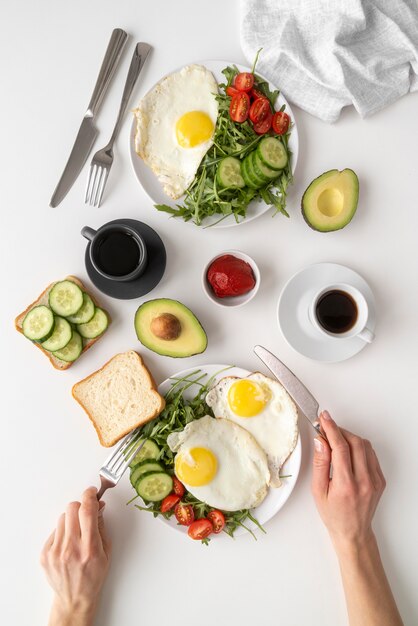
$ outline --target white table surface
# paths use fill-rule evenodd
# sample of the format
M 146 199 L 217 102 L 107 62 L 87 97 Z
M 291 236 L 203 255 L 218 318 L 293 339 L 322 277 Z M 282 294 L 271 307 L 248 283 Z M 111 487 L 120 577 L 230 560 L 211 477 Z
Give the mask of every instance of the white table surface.
M 90 484 L 97 484 L 97 472 L 105 454 L 87 417 L 70 396 L 71 386 L 121 350 L 139 349 L 159 382 L 177 370 L 202 363 L 231 362 L 251 370 L 260 366 L 251 349 L 256 342 L 268 346 L 289 365 L 344 426 L 373 440 L 389 483 L 374 523 L 387 571 L 406 624 L 417 624 L 416 564 L 418 556 L 416 535 L 418 422 L 416 412 L 418 325 L 417 214 L 417 180 L 418 94 L 407 97 L 368 120 L 361 120 L 353 109 L 345 110 L 339 122 L 330 126 L 295 108 L 301 148 L 295 183 L 289 198 L 290 220 L 268 215 L 240 228 L 206 231 L 170 219 L 156 212 L 135 179 L 129 162 L 128 138 L 131 119 L 128 115 L 119 139 L 105 203 L 99 210 L 84 206 L 82 198 L 87 172 L 86 167 L 64 202 L 55 211 L 47 205 L 71 148 L 113 26 L 125 28 L 131 35 L 130 44 L 100 114 L 98 148 L 110 134 L 134 42 L 143 39 L 155 48 L 133 96 L 132 106 L 163 73 L 191 61 L 218 57 L 245 62 L 239 45 L 238 2 L 142 1 L 89 0 L 22 2 L 3 2 L 0 26 L 2 148 L 0 152 L 2 237 L 2 453 L 1 457 L 2 501 L 0 521 L 1 622 L 20 626 L 46 623 L 51 595 L 38 564 L 39 551 L 65 505 Z M 103 626 L 160 623 L 168 618 L 172 626 L 221 623 L 343 626 L 347 621 L 336 559 L 310 495 L 311 432 L 301 423 L 304 451 L 300 478 L 291 498 L 256 543 L 249 535 L 233 541 L 212 542 L 209 549 L 175 534 L 151 517 L 125 505 L 131 492 L 127 480 L 107 496 L 106 518 L 113 540 L 114 556 L 96 624 Z M 72 273 L 85 280 L 83 225 L 95 227 L 118 216 L 143 219 L 160 233 L 167 247 L 168 268 L 162 281 L 149 297 L 174 297 L 191 306 L 209 333 L 209 347 L 202 356 L 179 360 L 161 357 L 140 347 L 133 330 L 133 316 L 139 302 L 101 298 L 114 319 L 109 333 L 70 370 L 59 372 L 13 328 L 13 319 L 48 283 Z M 362 273 L 374 291 L 379 311 L 376 342 L 348 362 L 323 366 L 302 357 L 286 344 L 275 323 L 276 300 L 285 281 L 299 269 L 321 260 L 345 264 Z M 324 170 L 351 167 L 360 175 L 360 203 L 354 221 L 340 233 L 319 234 L 306 227 L 299 210 L 301 194 L 309 182 Z M 210 256 L 232 246 L 252 254 L 262 270 L 262 284 L 256 299 L 240 310 L 222 310 L 207 301 L 199 286 L 202 266 Z

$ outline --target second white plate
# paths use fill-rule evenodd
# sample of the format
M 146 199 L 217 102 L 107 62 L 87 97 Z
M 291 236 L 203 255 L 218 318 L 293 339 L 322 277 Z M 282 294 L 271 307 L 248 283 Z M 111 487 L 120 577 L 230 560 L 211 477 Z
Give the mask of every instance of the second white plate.
M 252 513 L 259 523 L 264 526 L 283 506 L 289 497 L 296 483 L 300 469 L 302 449 L 300 435 L 295 449 L 282 468 L 282 474 L 290 477 L 284 479 L 281 487 L 277 488 L 270 488 L 268 493 L 265 499 L 260 506 L 253 510 Z M 203 365 L 181 371 L 174 375 L 175 378 L 181 378 L 199 370 L 207 375 L 207 379 L 221 371 L 218 376 L 215 376 L 215 382 L 225 376 L 231 376 L 244 377 L 248 376 L 251 372 L 245 369 L 234 367 L 224 371 L 228 366 L 220 364 Z M 175 530 L 187 535 L 187 527 L 178 525 L 174 517 L 167 520 L 159 515 L 158 519 Z M 165 395 L 169 390 L 174 380 L 169 378 L 159 385 L 158 391 L 161 395 Z M 186 399 L 195 396 L 199 389 L 198 385 L 192 385 L 185 393 Z M 258 531 L 257 526 L 253 522 L 247 521 L 246 524 L 252 531 Z M 240 527 L 234 534 L 234 536 L 242 535 L 248 531 Z M 221 533 L 216 539 L 230 539 L 225 533 Z
M 154 204 L 167 204 L 173 206 L 182 203 L 184 196 L 175 201 L 171 200 L 164 192 L 160 183 L 152 171 L 135 152 L 135 142 L 136 122 L 134 117 L 132 123 L 130 137 L 130 153 L 132 165 L 137 179 Z M 203 227 L 222 228 L 234 226 L 249 222 L 262 215 L 272 208 L 263 202 L 254 201 L 248 206 L 246 218 L 238 223 L 232 215 L 219 222 L 220 215 L 216 215 L 206 218 L 203 223 Z M 280 92 L 275 105 L 277 111 L 285 104 L 286 111 L 291 117 L 293 124 L 289 140 L 289 148 L 292 153 L 292 171 L 294 175 L 298 156 L 299 142 L 297 128 L 294 115 L 287 101 Z M 208 68 L 214 75 L 219 84 L 224 82 L 225 78 L 222 72 L 225 67 L 235 65 L 231 62 L 219 60 L 205 60 L 197 63 Z M 240 71 L 251 72 L 249 68 L 236 64 Z M 274 90 L 278 88 L 269 83 L 270 89 Z

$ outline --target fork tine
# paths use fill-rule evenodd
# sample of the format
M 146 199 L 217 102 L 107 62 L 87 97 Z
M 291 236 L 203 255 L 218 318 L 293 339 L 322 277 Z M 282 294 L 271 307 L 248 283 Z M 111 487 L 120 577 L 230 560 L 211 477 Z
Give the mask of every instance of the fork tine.
M 101 166 L 97 165 L 97 172 L 95 180 L 91 190 L 90 200 L 89 202 L 90 206 L 94 206 L 95 204 L 95 197 L 97 192 L 97 188 L 99 184 L 101 175 Z
M 85 197 L 85 202 L 86 204 L 90 204 L 91 196 L 91 192 L 94 185 L 95 180 L 97 172 L 97 165 L 92 162 L 90 166 L 88 179 L 86 188 Z
M 109 170 L 106 166 L 104 169 L 104 174 L 102 177 L 102 179 L 100 187 L 97 206 L 100 207 L 104 191 L 107 181 L 109 173 Z
M 136 441 L 127 455 L 122 455 L 119 462 L 114 469 L 116 474 L 120 474 L 124 472 L 126 468 L 130 464 L 133 459 L 143 446 L 146 440 L 145 438 L 139 437 L 137 441 Z
M 114 449 L 106 460 L 103 466 L 111 471 L 111 469 L 126 449 L 138 435 L 140 433 L 136 430 L 134 430 L 122 440 L 115 450 Z
M 105 169 L 101 164 L 99 167 L 98 165 L 99 173 L 99 174 L 93 200 L 93 206 L 97 207 L 98 205 L 99 194 L 101 187 L 102 181 L 106 170 Z

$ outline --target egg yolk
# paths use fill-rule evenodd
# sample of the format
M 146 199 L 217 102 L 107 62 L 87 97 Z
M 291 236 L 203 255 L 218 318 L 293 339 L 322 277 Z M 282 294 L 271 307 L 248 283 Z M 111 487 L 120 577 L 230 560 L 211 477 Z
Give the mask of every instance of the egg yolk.
M 176 456 L 175 463 L 175 474 L 185 484 L 191 486 L 202 486 L 208 484 L 213 479 L 216 474 L 217 468 L 217 460 L 215 455 L 208 449 L 201 447 L 196 447 L 189 450 L 185 453 L 180 453 Z
M 246 418 L 252 417 L 258 414 L 262 411 L 268 400 L 261 385 L 253 381 L 245 379 L 242 379 L 232 384 L 228 392 L 228 402 L 231 409 L 238 416 Z
M 177 120 L 176 127 L 176 136 L 178 144 L 184 148 L 192 148 L 200 144 L 209 140 L 212 136 L 214 129 L 213 122 L 207 114 L 201 111 L 191 111 L 186 113 Z

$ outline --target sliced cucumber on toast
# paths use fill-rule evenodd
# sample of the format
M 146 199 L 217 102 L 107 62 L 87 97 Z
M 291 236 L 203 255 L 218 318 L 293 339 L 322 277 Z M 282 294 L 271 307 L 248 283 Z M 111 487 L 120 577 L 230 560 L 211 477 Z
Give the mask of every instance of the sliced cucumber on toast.
M 77 325 L 77 329 L 81 336 L 86 339 L 93 339 L 97 337 L 103 333 L 107 329 L 109 321 L 107 315 L 104 310 L 96 307 L 94 315 L 90 321 L 86 323 Z
M 52 288 L 49 294 L 49 305 L 55 314 L 64 317 L 76 314 L 81 308 L 83 304 L 83 292 L 75 283 L 69 280 L 65 280 L 56 283 Z
M 93 317 L 95 313 L 95 306 L 91 298 L 87 293 L 83 292 L 83 303 L 81 307 L 75 314 L 67 316 L 68 321 L 74 324 L 83 324 L 89 322 Z
M 83 342 L 81 337 L 79 333 L 73 330 L 72 335 L 70 340 L 65 347 L 59 350 L 52 352 L 55 357 L 63 361 L 68 362 L 72 362 L 76 360 L 80 355 L 83 349 Z
M 40 342 L 44 341 L 51 336 L 54 330 L 55 321 L 53 313 L 49 307 L 44 305 L 39 305 L 30 310 L 23 319 L 22 328 L 24 336 L 33 341 Z
M 50 337 L 41 344 L 43 348 L 51 352 L 54 352 L 63 348 L 69 343 L 72 337 L 72 329 L 70 323 L 65 319 L 59 316 L 55 316 L 55 324 L 53 332 Z

